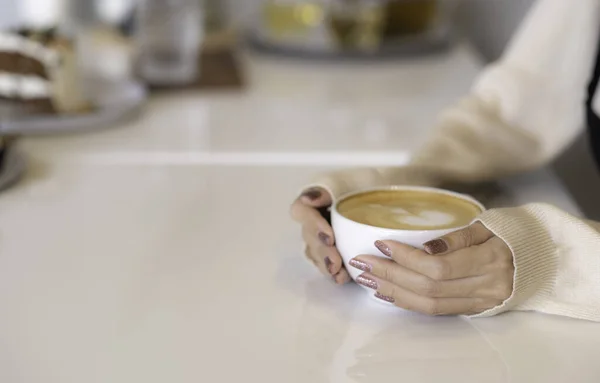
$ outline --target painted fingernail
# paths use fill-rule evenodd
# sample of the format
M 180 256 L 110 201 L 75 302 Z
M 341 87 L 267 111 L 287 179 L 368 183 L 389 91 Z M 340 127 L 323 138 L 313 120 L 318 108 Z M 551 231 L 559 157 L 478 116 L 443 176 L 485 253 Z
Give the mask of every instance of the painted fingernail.
M 327 246 L 331 246 L 330 241 L 331 240 L 330 236 L 322 232 L 319 232 L 318 235 L 319 240 L 325 245 Z
M 319 189 L 315 188 L 311 188 L 309 189 L 308 189 L 302 193 L 302 197 L 305 197 L 312 201 L 313 201 L 321 197 L 322 193 Z
M 377 292 L 373 295 L 377 298 L 390 303 L 394 303 L 395 301 L 395 299 L 391 297 L 385 296 L 381 294 L 378 292 Z
M 430 255 L 439 254 L 446 252 L 448 249 L 448 245 L 445 240 L 441 239 L 437 239 L 427 242 L 423 245 L 426 252 L 430 254 Z
M 360 260 L 356 259 L 351 259 L 349 262 L 349 264 L 353 267 L 366 272 L 371 272 L 372 270 L 372 266 L 369 264 Z
M 333 264 L 329 257 L 325 257 L 324 261 L 325 263 L 325 265 L 330 274 L 333 275 L 332 268 Z
M 376 281 L 370 278 L 363 275 L 359 275 L 356 279 L 356 282 L 366 287 L 376 290 L 378 286 Z
M 374 243 L 377 248 L 380 252 L 389 257 L 392 257 L 392 252 L 390 248 L 383 242 L 378 240 Z

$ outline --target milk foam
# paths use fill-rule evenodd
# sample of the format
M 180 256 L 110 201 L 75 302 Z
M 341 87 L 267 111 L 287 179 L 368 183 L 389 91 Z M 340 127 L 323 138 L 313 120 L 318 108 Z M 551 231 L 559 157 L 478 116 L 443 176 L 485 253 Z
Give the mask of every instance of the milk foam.
M 418 215 L 409 215 L 395 216 L 394 219 L 401 223 L 402 223 L 414 226 L 421 226 L 425 227 L 436 226 L 442 226 L 451 224 L 455 221 L 455 217 L 452 215 L 447 213 L 436 211 L 423 211 Z
M 450 213 L 433 210 L 421 210 L 417 213 L 413 213 L 401 207 L 392 207 L 388 205 L 376 204 L 369 204 L 369 208 L 385 213 L 390 215 L 389 219 L 393 220 L 399 223 L 412 226 L 435 227 L 449 225 L 455 221 L 456 217 Z M 417 205 L 424 205 L 422 204 L 414 204 Z

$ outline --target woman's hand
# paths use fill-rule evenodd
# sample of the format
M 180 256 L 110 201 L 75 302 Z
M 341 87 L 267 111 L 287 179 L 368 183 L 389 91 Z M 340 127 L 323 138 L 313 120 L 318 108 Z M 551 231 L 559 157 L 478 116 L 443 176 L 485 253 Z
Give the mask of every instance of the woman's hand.
M 312 188 L 305 191 L 291 206 L 291 214 L 294 219 L 302 225 L 302 235 L 306 245 L 305 255 L 322 273 L 331 277 L 338 284 L 343 284 L 350 281 L 350 277 L 343 265 L 341 256 L 335 246 L 335 240 L 333 232 L 329 222 L 325 219 L 319 210 L 323 211 L 332 204 L 332 198 L 323 188 Z
M 376 247 L 390 259 L 367 255 L 361 255 L 350 261 L 351 266 L 366 272 L 358 277 L 357 282 L 375 290 L 378 298 L 391 302 L 402 308 L 430 315 L 474 315 L 495 307 L 502 303 L 512 295 L 514 270 L 512 254 L 508 246 L 480 223 L 475 223 L 469 227 L 424 244 L 424 251 L 393 241 L 376 241 Z

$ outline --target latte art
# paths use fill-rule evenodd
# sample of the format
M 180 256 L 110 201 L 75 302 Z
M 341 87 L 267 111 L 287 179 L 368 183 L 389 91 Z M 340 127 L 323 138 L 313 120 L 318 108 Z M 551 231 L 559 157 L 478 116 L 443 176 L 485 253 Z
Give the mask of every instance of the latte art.
M 372 226 L 394 229 L 411 230 L 421 230 L 442 229 L 466 226 L 481 212 L 479 207 L 468 201 L 448 194 L 424 191 L 400 190 L 386 190 L 382 191 L 367 192 L 347 198 L 338 204 L 338 210 L 341 215 L 351 220 Z

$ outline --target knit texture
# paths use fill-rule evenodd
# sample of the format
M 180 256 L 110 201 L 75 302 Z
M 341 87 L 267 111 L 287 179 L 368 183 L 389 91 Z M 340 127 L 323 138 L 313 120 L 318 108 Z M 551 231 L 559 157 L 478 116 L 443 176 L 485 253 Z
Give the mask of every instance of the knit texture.
M 600 247 L 600 235 L 593 225 L 570 215 L 550 205 L 542 204 L 530 204 L 523 207 L 491 210 L 481 216 L 480 221 L 491 231 L 506 242 L 512 251 L 515 269 L 513 294 L 503 304 L 476 316 L 481 317 L 489 316 L 510 310 L 534 311 L 600 322 L 600 256 L 597 251 Z

